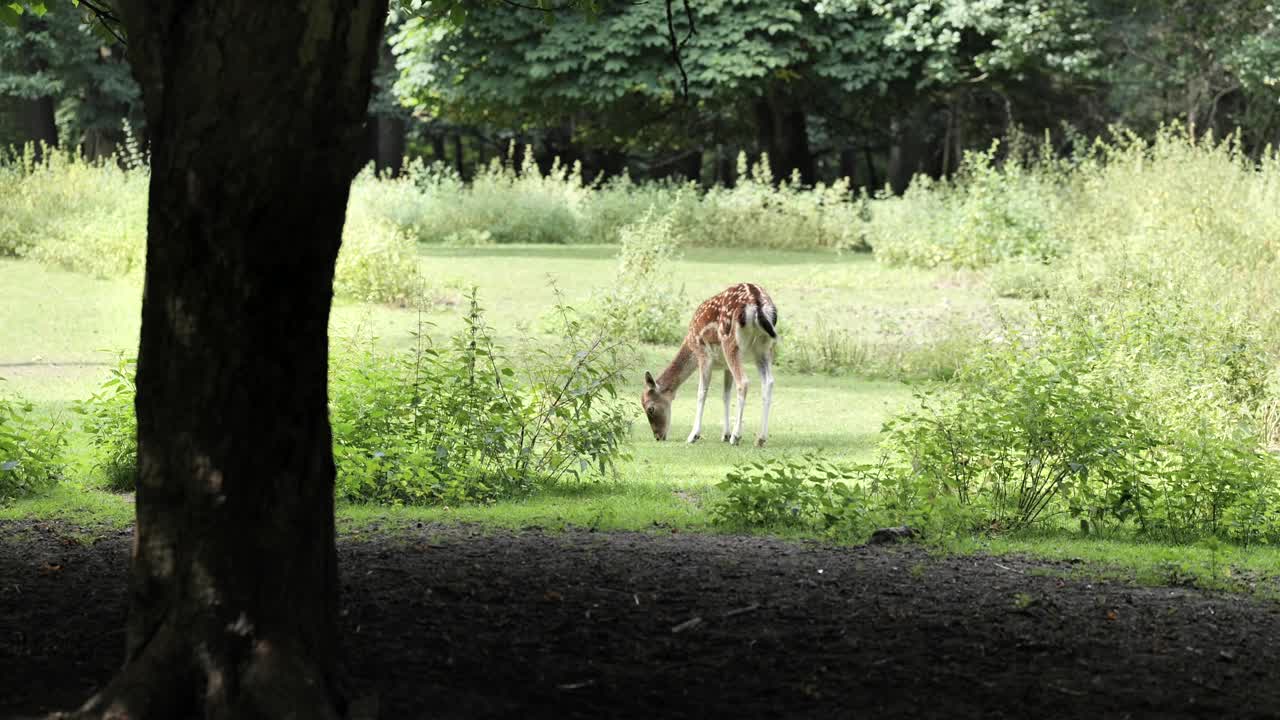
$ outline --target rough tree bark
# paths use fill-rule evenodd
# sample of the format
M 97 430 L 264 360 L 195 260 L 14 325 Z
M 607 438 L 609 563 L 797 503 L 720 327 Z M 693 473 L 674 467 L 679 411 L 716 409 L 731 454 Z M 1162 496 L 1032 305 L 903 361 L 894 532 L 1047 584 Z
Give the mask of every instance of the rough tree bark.
M 136 394 L 139 459 L 125 667 L 75 715 L 87 718 L 336 718 L 344 711 L 338 681 L 337 578 L 333 507 L 334 468 L 327 410 L 327 327 L 334 269 L 351 178 L 358 167 L 373 65 L 388 0 L 294 3 L 253 0 L 124 0 L 119 3 L 128 33 L 130 62 L 141 86 L 152 141 L 147 254 Z

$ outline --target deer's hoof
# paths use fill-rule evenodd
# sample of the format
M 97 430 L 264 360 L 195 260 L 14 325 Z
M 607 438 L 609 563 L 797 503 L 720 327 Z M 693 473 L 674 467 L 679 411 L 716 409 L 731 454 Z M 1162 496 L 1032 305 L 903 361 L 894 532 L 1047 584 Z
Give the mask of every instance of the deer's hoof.
M 736 446 L 740 444 L 741 440 L 741 436 L 737 435 L 731 435 L 728 440 L 730 444 Z
M 755 442 L 755 447 L 760 448 L 764 447 L 766 442 L 766 438 L 762 437 L 758 437 Z
M 693 433 L 688 437 L 687 442 L 688 444 L 692 444 L 696 442 L 701 439 L 701 434 Z

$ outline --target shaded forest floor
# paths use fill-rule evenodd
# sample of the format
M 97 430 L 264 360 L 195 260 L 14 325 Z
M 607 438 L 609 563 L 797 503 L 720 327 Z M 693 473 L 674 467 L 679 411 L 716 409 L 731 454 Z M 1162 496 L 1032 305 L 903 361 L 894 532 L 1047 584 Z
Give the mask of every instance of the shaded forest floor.
M 653 718 L 877 716 L 882 717 L 1275 717 L 1280 706 L 1280 605 L 1247 597 L 1181 588 L 1147 588 L 1084 579 L 1072 564 L 978 556 L 935 556 L 916 546 L 847 548 L 757 538 L 669 533 L 513 532 L 431 524 L 383 530 L 368 526 L 340 538 L 343 621 L 355 693 L 376 696 L 381 718 L 616 717 Z M 120 662 L 130 530 L 88 534 L 63 522 L 0 523 L 0 719 L 68 708 L 81 702 Z

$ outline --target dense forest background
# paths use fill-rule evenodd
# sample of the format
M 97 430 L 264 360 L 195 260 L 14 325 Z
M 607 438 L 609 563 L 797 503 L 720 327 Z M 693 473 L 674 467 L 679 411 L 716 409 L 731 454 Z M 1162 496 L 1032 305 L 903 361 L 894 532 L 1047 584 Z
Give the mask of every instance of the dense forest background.
M 982 149 L 1013 132 L 1049 136 L 1060 151 L 1120 125 L 1147 137 L 1163 123 L 1180 122 L 1197 132 L 1238 133 L 1245 151 L 1259 152 L 1280 133 L 1280 90 L 1271 69 L 1280 66 L 1280 8 L 1263 0 L 985 0 L 696 0 L 668 17 L 665 3 L 604 3 L 598 13 L 547 13 L 506 4 L 476 4 L 462 23 L 401 10 L 388 21 L 370 114 L 368 153 L 381 169 L 397 171 L 406 156 L 447 162 L 467 177 L 515 143 L 531 145 L 539 163 L 580 162 L 587 179 L 627 172 L 635 179 L 681 177 L 732 186 L 738 171 L 737 156 L 767 153 L 776 178 L 796 175 L 806 184 L 849 176 L 855 187 L 903 189 L 914 173 L 953 174 L 966 150 Z M 108 155 L 125 140 L 126 126 L 145 144 L 140 99 L 120 46 L 75 13 L 23 14 L 18 28 L 0 27 L 0 147 L 30 142 L 78 146 L 90 159 Z M 682 41 L 677 64 L 670 45 L 673 36 Z

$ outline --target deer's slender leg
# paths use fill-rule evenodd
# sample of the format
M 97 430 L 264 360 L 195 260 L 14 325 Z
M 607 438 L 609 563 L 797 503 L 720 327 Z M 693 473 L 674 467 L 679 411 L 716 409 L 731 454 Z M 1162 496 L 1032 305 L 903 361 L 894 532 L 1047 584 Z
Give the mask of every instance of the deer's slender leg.
M 698 356 L 699 369 L 699 378 L 695 416 L 693 427 L 687 441 L 689 443 L 693 443 L 700 439 L 705 403 L 707 397 L 712 371 L 712 365 L 705 353 Z
M 723 374 L 723 427 L 722 442 L 728 442 L 731 436 L 730 431 L 730 422 L 731 392 L 733 385 L 733 377 L 730 370 L 726 368 Z
M 742 366 L 741 359 L 741 349 L 735 332 L 731 331 L 722 338 L 722 345 L 728 367 L 733 377 L 737 390 L 737 411 L 736 418 L 729 442 L 736 445 L 740 442 L 744 409 L 749 384 L 749 380 Z
M 772 370 L 772 347 L 761 353 L 756 360 L 761 377 L 763 405 L 763 411 L 760 429 L 756 443 L 756 447 L 763 447 L 767 441 L 768 433 L 768 426 L 774 380 Z

